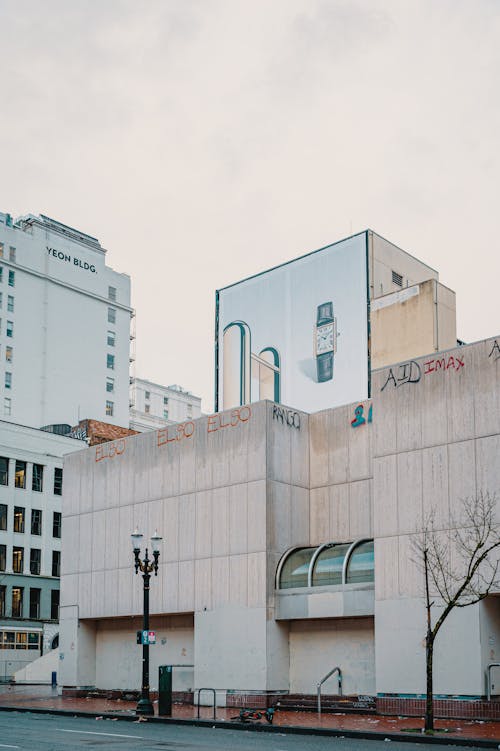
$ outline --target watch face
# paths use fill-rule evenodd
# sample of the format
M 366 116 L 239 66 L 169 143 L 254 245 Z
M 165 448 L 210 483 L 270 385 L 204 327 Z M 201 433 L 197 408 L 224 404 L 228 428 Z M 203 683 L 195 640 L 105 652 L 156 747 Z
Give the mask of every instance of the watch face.
M 324 325 L 317 328 L 316 333 L 316 355 L 320 355 L 327 352 L 333 352 L 334 348 L 334 326 L 333 322 Z

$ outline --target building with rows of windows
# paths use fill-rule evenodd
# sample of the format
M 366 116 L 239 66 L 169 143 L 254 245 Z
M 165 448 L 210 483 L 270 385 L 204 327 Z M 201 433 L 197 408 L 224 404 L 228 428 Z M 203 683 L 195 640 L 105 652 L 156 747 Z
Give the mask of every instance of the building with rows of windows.
M 64 454 L 80 449 L 83 445 L 81 441 L 0 420 L 0 681 L 7 679 L 19 669 L 53 647 L 58 636 L 59 584 L 61 553 L 61 533 L 63 476 L 62 461 Z
M 27 215 L 14 221 L 9 214 L 0 213 L 0 419 L 34 427 L 53 425 L 76 425 L 80 419 L 89 418 L 129 427 L 129 389 L 130 325 L 133 312 L 130 306 L 130 278 L 106 266 L 106 251 L 97 239 L 45 216 Z
M 201 399 L 178 385 L 163 386 L 147 380 L 138 378 L 131 378 L 130 393 L 130 428 L 139 432 L 158 429 L 176 423 L 201 417 Z

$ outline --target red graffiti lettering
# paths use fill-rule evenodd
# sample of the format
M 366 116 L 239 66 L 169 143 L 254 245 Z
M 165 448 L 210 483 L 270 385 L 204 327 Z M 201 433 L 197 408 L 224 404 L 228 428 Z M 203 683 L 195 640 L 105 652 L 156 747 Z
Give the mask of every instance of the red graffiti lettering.
M 424 369 L 424 374 L 427 374 L 435 371 L 435 367 L 433 365 L 435 361 L 436 360 L 431 360 L 424 363 L 424 365 L 425 371 Z
M 249 406 L 242 406 L 242 407 L 234 409 L 227 413 L 217 413 L 208 417 L 207 424 L 207 432 L 212 433 L 224 428 L 231 427 L 235 427 L 241 423 L 247 422 L 251 416 L 251 410 Z
M 424 374 L 428 374 L 440 370 L 447 370 L 451 368 L 456 371 L 460 370 L 461 368 L 465 366 L 464 359 L 457 356 L 452 356 L 450 355 L 447 360 L 443 358 L 436 360 L 430 360 L 424 363 Z
M 174 425 L 161 429 L 157 433 L 157 443 L 158 447 L 174 442 L 177 442 L 190 437 L 195 433 L 195 425 L 191 420 L 189 422 Z
M 457 371 L 460 370 L 461 367 L 464 367 L 464 360 L 457 356 L 456 357 L 457 364 L 455 368 Z
M 116 441 L 103 443 L 96 446 L 95 461 L 96 463 L 106 459 L 110 459 L 123 454 L 126 448 L 126 443 L 124 439 L 120 439 Z

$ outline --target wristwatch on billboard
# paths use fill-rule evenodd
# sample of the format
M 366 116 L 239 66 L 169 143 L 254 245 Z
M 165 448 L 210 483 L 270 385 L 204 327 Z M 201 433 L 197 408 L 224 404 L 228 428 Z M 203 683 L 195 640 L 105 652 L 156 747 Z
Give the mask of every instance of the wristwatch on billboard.
M 317 318 L 314 335 L 314 345 L 317 368 L 317 378 L 318 382 L 324 382 L 333 379 L 333 368 L 334 354 L 336 351 L 336 341 L 337 337 L 336 324 L 336 319 L 333 314 L 333 302 L 329 301 L 322 304 L 317 307 Z

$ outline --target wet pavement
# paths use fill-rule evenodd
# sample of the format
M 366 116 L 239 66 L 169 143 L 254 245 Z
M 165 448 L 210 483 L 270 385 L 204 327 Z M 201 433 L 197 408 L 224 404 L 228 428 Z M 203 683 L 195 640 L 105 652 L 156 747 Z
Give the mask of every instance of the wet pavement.
M 131 717 L 135 715 L 136 702 L 117 699 L 93 698 L 70 698 L 59 696 L 57 690 L 49 686 L 15 685 L 0 685 L 0 709 L 21 709 L 25 711 L 62 711 L 70 714 L 84 712 L 97 717 L 109 715 Z M 386 734 L 408 733 L 408 739 L 413 740 L 420 736 L 423 726 L 423 718 L 335 713 L 323 713 L 320 718 L 315 712 L 275 711 L 273 726 L 303 728 L 380 734 L 383 738 Z M 453 738 L 471 741 L 495 741 L 500 745 L 500 722 L 449 719 L 443 720 L 437 719 L 435 723 L 436 730 L 441 731 L 435 734 L 442 741 Z M 174 704 L 172 710 L 172 720 L 192 720 L 197 718 L 197 708 L 189 705 Z M 229 723 L 239 719 L 239 709 L 216 707 L 216 721 Z M 200 718 L 207 721 L 213 721 L 213 707 L 200 707 Z M 256 724 L 268 725 L 263 718 Z M 155 702 L 155 712 L 159 708 Z

